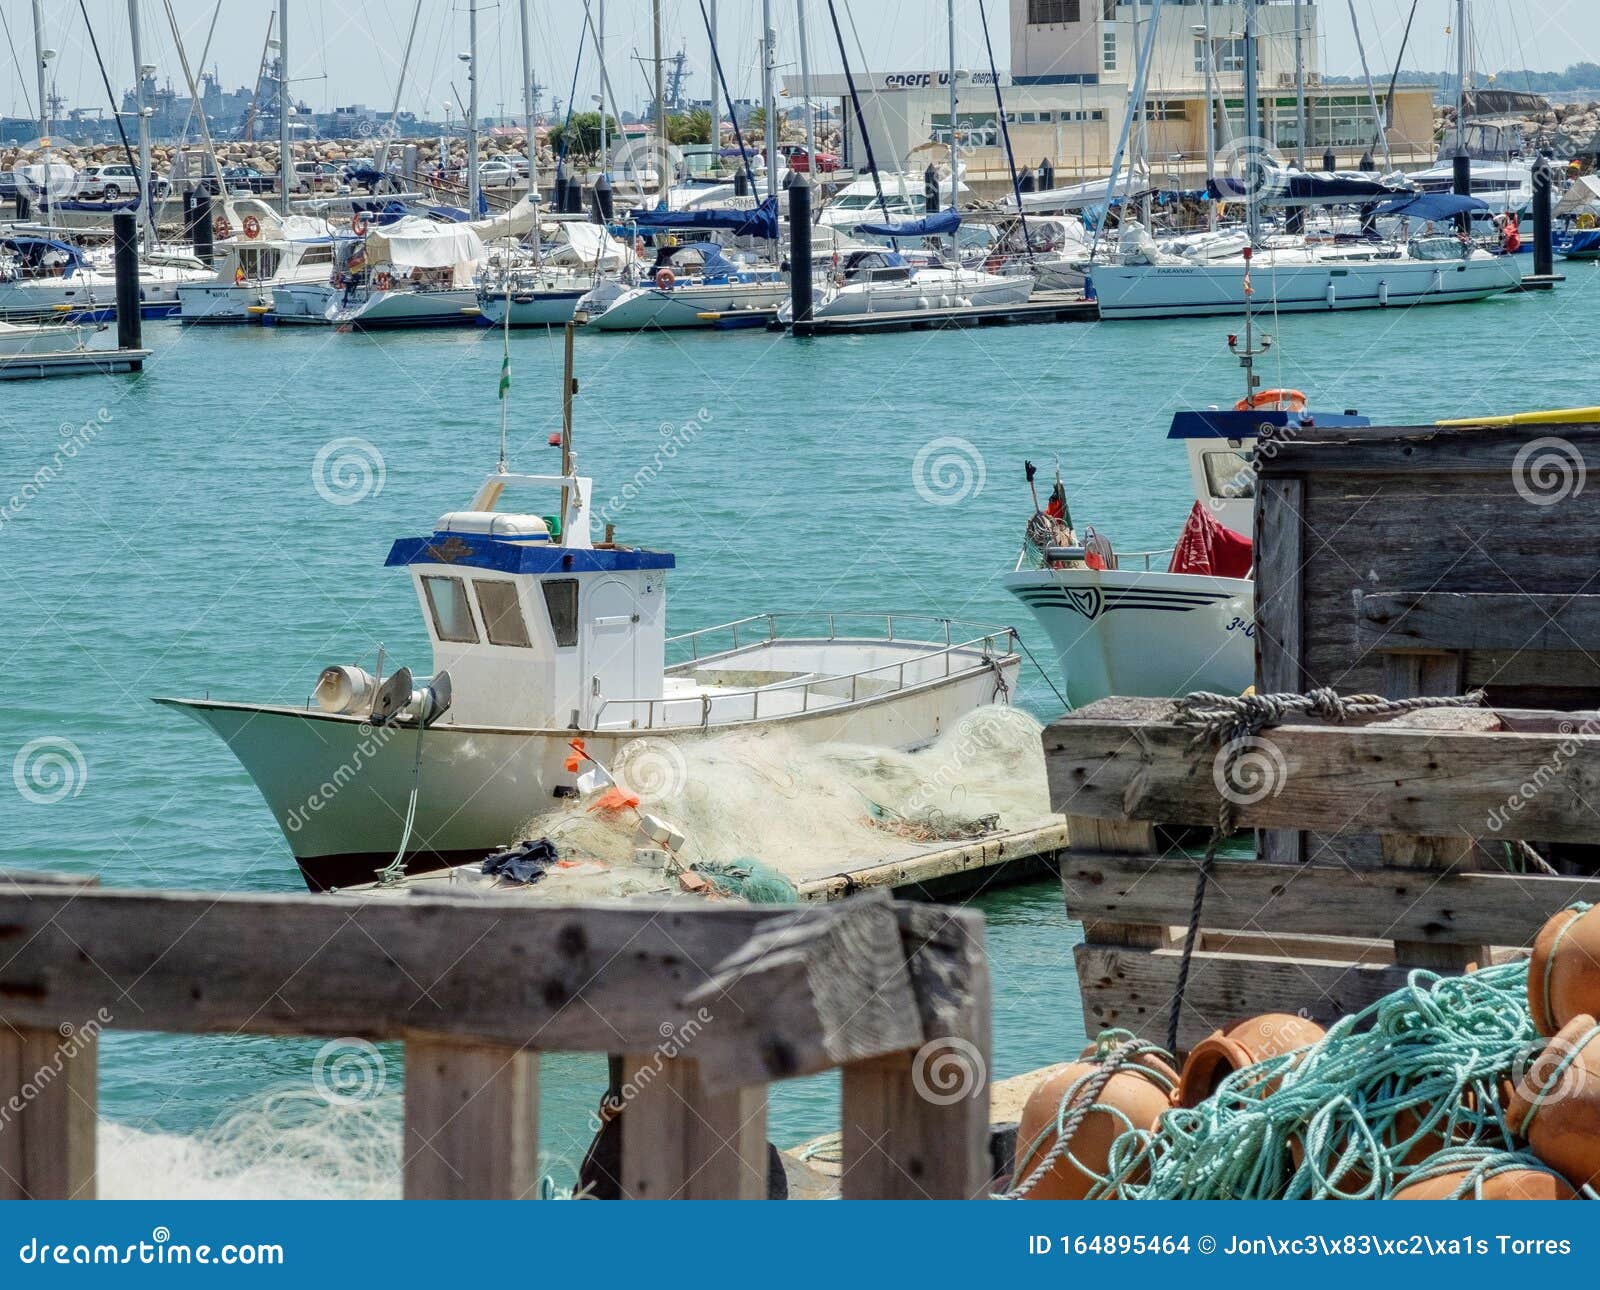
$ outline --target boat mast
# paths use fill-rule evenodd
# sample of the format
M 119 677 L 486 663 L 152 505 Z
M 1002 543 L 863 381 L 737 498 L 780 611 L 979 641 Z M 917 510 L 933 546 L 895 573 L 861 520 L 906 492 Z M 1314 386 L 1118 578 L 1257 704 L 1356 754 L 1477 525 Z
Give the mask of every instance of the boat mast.
M 1246 140 L 1246 162 L 1248 170 L 1245 178 L 1249 242 L 1253 246 L 1259 241 L 1259 190 L 1262 181 L 1261 128 L 1259 118 L 1258 83 L 1259 73 L 1256 42 L 1257 26 L 1256 0 L 1244 0 L 1244 125 Z
M 146 233 L 149 247 L 154 248 L 156 241 L 156 230 L 150 202 L 150 135 L 144 93 L 146 69 L 143 64 L 142 49 L 137 0 L 128 0 L 130 43 L 135 72 L 135 101 L 139 147 L 138 200 L 137 216 Z
M 288 215 L 293 166 L 290 141 L 290 126 L 289 121 L 291 100 L 288 69 L 289 44 L 288 39 L 288 16 L 289 0 L 279 0 L 278 38 L 279 44 L 278 77 L 278 99 L 279 121 L 281 208 L 283 214 Z M 130 6 L 138 1 L 130 0 Z
M 1468 51 L 1467 20 L 1468 15 L 1466 0 L 1457 0 L 1456 9 L 1457 62 L 1458 80 L 1456 98 L 1455 145 L 1456 155 L 1465 155 L 1465 129 L 1464 120 L 1465 112 Z
M 820 173 L 817 166 L 813 111 L 811 100 L 811 84 L 805 15 L 805 0 L 796 0 L 797 32 L 801 78 L 805 140 L 808 162 L 809 173 L 813 179 Z
M 959 183 L 958 179 L 959 153 L 957 112 L 958 108 L 956 34 L 954 11 L 954 0 L 947 0 L 947 30 L 949 65 L 949 87 L 950 159 L 951 181 L 950 210 L 958 212 L 959 198 Z M 951 246 L 953 258 L 955 247 L 955 235 L 952 233 Z
M 777 116 L 774 92 L 775 44 L 776 34 L 772 25 L 771 0 L 762 0 L 763 37 L 762 42 L 762 87 L 765 121 L 765 148 L 767 159 L 767 195 L 775 199 L 777 190 Z
M 1306 142 L 1307 120 L 1306 87 L 1302 22 L 1302 8 L 1300 0 L 1294 0 L 1293 7 L 1295 71 L 1297 114 L 1297 161 L 1300 171 L 1305 172 L 1307 163 Z
M 478 121 L 477 28 L 478 0 L 469 0 L 468 97 L 468 195 L 470 219 L 480 218 L 480 200 L 481 196 L 479 166 Z
M 705 17 L 710 48 L 712 85 L 708 97 L 710 106 L 712 145 L 714 149 L 713 168 L 720 173 L 721 165 L 720 151 L 721 147 L 720 111 L 718 87 L 717 20 L 717 0 L 709 0 L 709 7 Z
M 597 60 L 602 70 L 599 109 L 600 174 L 607 174 L 609 159 L 609 137 L 607 118 L 606 78 L 604 74 L 606 29 L 605 20 L 605 0 L 598 0 L 597 6 L 595 39 Z
M 386 136 L 378 151 L 375 161 L 375 169 L 386 174 L 388 154 L 391 142 L 397 133 L 399 112 L 422 5 L 422 0 L 417 0 L 413 12 L 398 78 Z
M 1385 158 L 1385 170 L 1392 170 L 1393 163 L 1384 120 L 1381 115 L 1374 84 L 1368 63 L 1360 26 L 1355 7 L 1355 0 L 1348 0 L 1350 14 L 1373 117 L 1374 127 Z
M 1205 169 L 1207 188 L 1206 206 L 1208 229 L 1214 232 L 1217 226 L 1216 203 L 1209 188 L 1215 178 L 1216 142 L 1216 97 L 1214 83 L 1214 56 L 1211 23 L 1211 0 L 1202 0 L 1202 67 L 1205 85 Z
M 51 122 L 48 87 L 47 66 L 55 51 L 46 49 L 44 41 L 44 26 L 41 0 L 33 0 L 32 13 L 39 110 L 39 132 L 43 163 L 43 181 L 41 188 L 46 200 L 46 225 L 53 225 L 53 202 L 49 202 L 51 179 L 51 153 L 50 136 Z
M 1135 105 L 1143 100 L 1150 66 L 1153 60 L 1155 35 L 1158 30 L 1162 0 L 1152 0 L 1149 27 L 1143 42 L 1136 52 L 1136 66 L 1134 79 L 1130 87 L 1122 125 L 1108 180 L 1104 211 L 1096 221 L 1094 241 L 1091 250 L 1091 263 L 1096 259 L 1101 235 L 1115 197 L 1117 184 L 1128 148 L 1135 119 Z
M 531 200 L 538 200 L 538 187 L 536 165 L 536 144 L 535 121 L 536 113 L 528 0 L 519 0 L 519 9 L 524 102 L 525 139 L 528 167 L 528 195 Z M 535 227 L 534 238 L 535 254 L 537 258 L 538 233 Z
M 668 158 L 666 131 L 662 11 L 661 0 L 652 0 L 652 27 L 654 82 L 654 119 L 656 164 L 658 183 L 658 209 L 670 209 L 669 195 Z

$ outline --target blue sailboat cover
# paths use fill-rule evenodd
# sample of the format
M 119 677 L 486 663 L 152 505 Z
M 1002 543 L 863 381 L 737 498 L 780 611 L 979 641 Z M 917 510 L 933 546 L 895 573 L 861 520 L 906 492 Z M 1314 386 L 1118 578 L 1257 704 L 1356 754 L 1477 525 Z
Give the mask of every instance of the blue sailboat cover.
M 903 237 L 907 238 L 951 234 L 959 228 L 961 221 L 959 214 L 952 208 L 914 220 L 873 223 L 863 223 L 856 226 L 856 233 L 872 236 Z
M 711 208 L 682 211 L 660 210 L 640 210 L 631 217 L 630 223 L 642 231 L 688 229 L 715 229 L 729 231 L 736 235 L 776 240 L 779 235 L 777 198 L 769 196 L 753 209 Z

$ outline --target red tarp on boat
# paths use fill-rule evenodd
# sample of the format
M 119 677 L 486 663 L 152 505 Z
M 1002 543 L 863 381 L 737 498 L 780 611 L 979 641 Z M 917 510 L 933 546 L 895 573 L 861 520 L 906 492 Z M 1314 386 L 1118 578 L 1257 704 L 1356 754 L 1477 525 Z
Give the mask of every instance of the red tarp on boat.
M 1196 501 L 1173 553 L 1168 572 L 1235 578 L 1248 577 L 1253 564 L 1253 545 L 1251 539 L 1221 524 L 1200 501 Z

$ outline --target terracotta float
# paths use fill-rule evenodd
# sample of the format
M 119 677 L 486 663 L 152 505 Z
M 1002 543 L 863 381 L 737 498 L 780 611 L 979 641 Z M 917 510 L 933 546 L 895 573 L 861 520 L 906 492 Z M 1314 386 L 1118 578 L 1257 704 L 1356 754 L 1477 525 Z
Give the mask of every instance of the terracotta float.
M 1307 1019 L 1293 1014 L 1269 1013 L 1238 1022 L 1226 1031 L 1217 1031 L 1194 1047 L 1184 1065 L 1176 1102 L 1183 1107 L 1192 1108 L 1213 1094 L 1224 1078 L 1236 1071 L 1311 1045 L 1325 1036 L 1324 1028 Z M 1278 1081 L 1273 1079 L 1264 1090 L 1269 1093 Z
M 1475 1189 L 1457 1198 L 1469 1200 L 1570 1200 L 1577 1198 L 1575 1190 L 1560 1177 L 1538 1169 L 1512 1169 L 1483 1178 Z M 1466 1182 L 1471 1170 L 1464 1167 L 1406 1185 L 1391 1193 L 1391 1200 L 1448 1200 Z
M 1506 1122 L 1513 1132 L 1526 1139 L 1537 1157 L 1577 1186 L 1600 1182 L 1600 1042 L 1600 1027 L 1592 1015 L 1583 1014 L 1570 1019 L 1511 1093 L 1506 1108 Z
M 1564 909 L 1547 920 L 1536 937 L 1529 965 L 1527 990 L 1529 1006 L 1536 1029 L 1543 1035 L 1554 1035 L 1577 1015 L 1600 1015 L 1600 905 L 1585 911 Z

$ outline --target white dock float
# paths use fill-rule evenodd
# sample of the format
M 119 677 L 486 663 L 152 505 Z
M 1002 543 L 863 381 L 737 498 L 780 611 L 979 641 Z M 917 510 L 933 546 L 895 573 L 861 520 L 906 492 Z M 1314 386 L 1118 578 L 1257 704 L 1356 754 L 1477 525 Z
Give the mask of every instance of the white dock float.
M 55 376 L 126 373 L 140 371 L 152 352 L 147 349 L 108 349 L 104 350 L 79 350 L 50 354 L 25 354 L 0 358 L 0 380 L 38 379 Z

